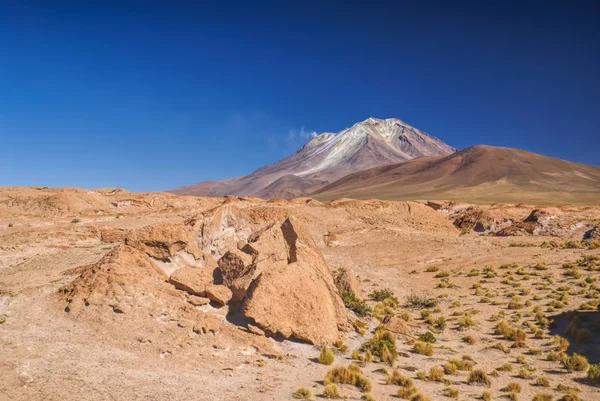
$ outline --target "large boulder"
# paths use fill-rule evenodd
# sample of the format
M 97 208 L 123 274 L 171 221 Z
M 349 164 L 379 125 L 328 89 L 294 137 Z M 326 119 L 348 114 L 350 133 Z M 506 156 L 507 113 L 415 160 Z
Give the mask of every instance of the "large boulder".
M 272 335 L 280 335 L 285 338 L 294 338 L 314 344 L 334 342 L 339 336 L 339 330 L 347 328 L 347 317 L 344 305 L 336 290 L 332 275 L 310 234 L 295 219 L 289 218 L 282 223 L 271 224 L 250 237 L 244 251 L 253 256 L 253 263 L 242 276 L 236 278 L 230 286 L 235 296 L 242 300 L 240 307 L 246 317 L 251 318 L 259 328 Z

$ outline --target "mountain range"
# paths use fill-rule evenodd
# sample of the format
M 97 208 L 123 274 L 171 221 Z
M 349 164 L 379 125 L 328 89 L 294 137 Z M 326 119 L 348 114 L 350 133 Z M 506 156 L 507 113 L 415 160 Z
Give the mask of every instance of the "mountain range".
M 294 154 L 275 163 L 261 167 L 249 175 L 217 181 L 205 181 L 192 185 L 170 191 L 180 195 L 220 196 L 229 195 L 250 195 L 266 198 L 282 197 L 287 198 L 307 195 L 351 173 L 388 164 L 401 162 L 424 156 L 445 156 L 453 153 L 457 150 L 436 138 L 411 126 L 396 118 L 382 119 L 370 118 L 336 133 L 326 132 L 314 137 Z
M 442 141 L 395 118 L 383 119 L 370 118 L 336 133 L 327 132 L 316 136 L 294 154 L 275 163 L 261 167 L 249 175 L 217 181 L 207 181 L 170 191 L 182 195 L 218 196 L 233 195 L 267 198 L 287 198 L 311 196 L 319 200 L 329 200 L 340 197 L 394 199 L 440 199 L 476 202 L 500 202 L 515 203 L 526 202 L 540 204 L 563 203 L 581 204 L 600 203 L 600 167 L 572 162 L 511 148 L 476 145 L 459 151 Z

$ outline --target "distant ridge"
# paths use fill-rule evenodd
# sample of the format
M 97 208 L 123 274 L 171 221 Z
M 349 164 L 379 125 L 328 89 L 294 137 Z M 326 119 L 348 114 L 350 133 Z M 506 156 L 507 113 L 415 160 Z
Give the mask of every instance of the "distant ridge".
M 376 167 L 348 175 L 316 191 L 311 195 L 320 200 L 328 200 L 340 197 L 361 198 L 374 197 L 384 199 L 438 199 L 457 200 L 469 202 L 493 202 L 549 204 L 563 203 L 580 204 L 600 204 L 600 167 L 566 161 L 517 149 L 479 145 L 475 145 L 447 156 L 423 157 L 405 162 Z
M 383 119 L 370 118 L 336 133 L 323 133 L 314 137 L 294 154 L 273 164 L 263 166 L 249 175 L 218 181 L 206 181 L 169 191 L 181 195 L 224 196 L 222 195 L 253 195 L 265 198 L 302 196 L 312 192 L 350 173 L 387 164 L 405 161 L 424 156 L 445 156 L 457 150 L 442 141 L 395 118 Z

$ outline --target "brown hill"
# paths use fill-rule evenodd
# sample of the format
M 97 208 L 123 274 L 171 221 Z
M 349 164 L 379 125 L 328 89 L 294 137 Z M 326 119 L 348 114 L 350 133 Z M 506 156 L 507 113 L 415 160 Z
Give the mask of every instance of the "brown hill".
M 365 198 L 374 197 L 385 199 L 443 199 L 476 202 L 527 202 L 541 204 L 570 203 L 583 204 L 600 204 L 600 167 L 570 162 L 517 149 L 477 145 L 447 156 L 441 157 L 423 157 L 409 161 L 370 169 L 351 174 L 330 184 L 314 193 L 315 199 L 328 200 L 340 197 Z

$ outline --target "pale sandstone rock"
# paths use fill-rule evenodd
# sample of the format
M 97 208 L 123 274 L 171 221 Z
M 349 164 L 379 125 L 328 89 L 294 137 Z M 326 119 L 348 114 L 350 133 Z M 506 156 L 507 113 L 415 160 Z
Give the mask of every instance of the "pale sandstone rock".
M 204 297 L 206 296 L 206 290 L 207 286 L 212 285 L 214 280 L 213 276 L 213 272 L 208 269 L 189 267 L 184 267 L 174 272 L 170 277 L 169 282 L 174 285 L 177 289 L 185 291 L 193 295 Z
M 217 285 L 211 284 L 206 287 L 205 292 L 206 297 L 215 302 L 223 306 L 227 304 L 231 300 L 232 296 L 231 290 L 227 287 L 223 285 Z
M 197 243 L 202 250 L 217 259 L 223 255 L 229 250 L 237 248 L 238 242 L 246 240 L 252 231 L 249 220 L 241 210 L 234 205 L 227 203 L 188 220 L 186 223 L 196 228 L 197 232 Z
M 294 337 L 313 344 L 331 342 L 339 338 L 339 330 L 347 328 L 347 317 L 345 308 L 336 290 L 332 275 L 310 234 L 292 217 L 281 223 L 271 224 L 249 239 L 248 248 L 252 250 L 256 268 L 247 274 L 257 278 L 249 279 L 250 284 L 247 288 L 246 298 L 243 304 L 243 311 L 246 316 L 253 319 L 258 327 L 270 334 L 278 334 L 286 338 Z
M 208 298 L 192 295 L 191 295 L 187 297 L 187 301 L 191 304 L 195 306 L 200 306 L 205 305 L 210 303 L 210 299 Z
M 361 288 L 360 283 L 356 274 L 352 269 L 346 268 L 340 268 L 336 273 L 334 277 L 334 281 L 338 291 L 348 291 L 354 293 L 361 301 L 364 297 Z
M 181 223 L 165 222 L 144 227 L 130 232 L 125 239 L 126 244 L 142 251 L 152 257 L 160 260 L 164 260 L 174 256 L 178 252 L 184 250 L 193 255 L 195 259 L 201 258 L 202 254 L 195 241 L 195 235 L 192 227 Z

